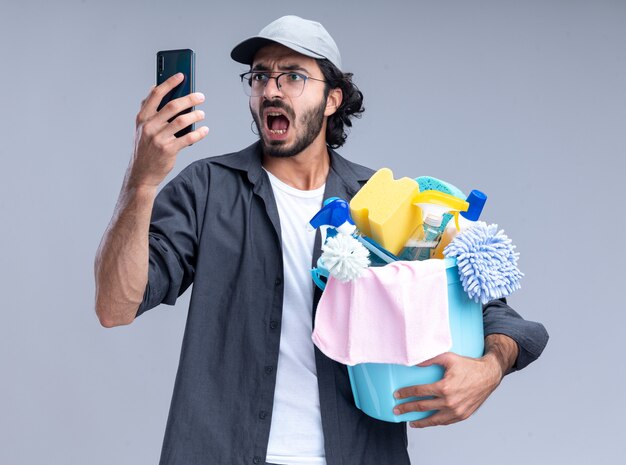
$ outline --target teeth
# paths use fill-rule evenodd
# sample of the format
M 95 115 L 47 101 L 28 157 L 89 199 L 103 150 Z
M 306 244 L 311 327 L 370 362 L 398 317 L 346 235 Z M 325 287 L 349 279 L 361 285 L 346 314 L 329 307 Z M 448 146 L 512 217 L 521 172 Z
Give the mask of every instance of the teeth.
M 269 133 L 275 135 L 281 135 L 286 133 L 288 129 L 273 130 L 268 128 Z M 267 112 L 266 115 L 274 117 L 279 116 L 284 116 L 282 113 L 278 112 Z

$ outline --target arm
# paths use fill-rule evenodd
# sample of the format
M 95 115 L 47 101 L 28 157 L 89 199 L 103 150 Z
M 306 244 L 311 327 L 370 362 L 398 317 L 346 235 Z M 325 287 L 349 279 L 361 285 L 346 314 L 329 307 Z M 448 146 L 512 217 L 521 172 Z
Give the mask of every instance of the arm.
M 504 334 L 517 343 L 519 350 L 514 364 L 511 368 L 509 372 L 520 370 L 536 360 L 540 356 L 548 341 L 549 336 L 544 326 L 540 323 L 524 319 L 513 309 L 508 305 L 505 298 L 491 301 L 483 306 L 484 335 L 488 336 L 492 334 Z
M 156 195 L 156 189 L 149 186 L 131 186 L 125 181 L 112 219 L 103 237 L 97 252 L 94 267 L 96 286 L 96 312 L 102 326 L 107 327 L 128 324 L 133 321 L 137 308 L 141 302 L 148 279 L 148 232 L 153 203 Z
M 127 171 L 113 217 L 102 239 L 95 258 L 94 267 L 96 286 L 96 313 L 101 324 L 106 327 L 130 324 L 135 318 L 137 310 L 143 299 L 149 276 L 149 233 L 151 216 L 158 186 L 172 169 L 178 152 L 183 148 L 202 139 L 208 132 L 208 128 L 202 127 L 179 138 L 174 137 L 176 132 L 192 123 L 204 119 L 203 111 L 195 111 L 168 121 L 181 111 L 203 101 L 202 94 L 193 94 L 171 101 L 157 113 L 157 108 L 163 97 L 180 82 L 182 76 L 176 75 L 152 90 L 150 94 L 143 102 L 136 121 L 137 126 L 135 150 Z

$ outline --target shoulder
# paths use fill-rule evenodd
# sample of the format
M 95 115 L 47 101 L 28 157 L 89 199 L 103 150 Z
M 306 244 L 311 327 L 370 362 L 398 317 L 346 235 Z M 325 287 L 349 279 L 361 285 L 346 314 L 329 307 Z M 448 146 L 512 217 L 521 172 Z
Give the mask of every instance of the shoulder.
M 332 165 L 334 170 L 342 177 L 357 181 L 361 185 L 366 182 L 375 172 L 375 170 L 360 164 L 350 161 L 332 149 L 330 151 L 332 159 Z

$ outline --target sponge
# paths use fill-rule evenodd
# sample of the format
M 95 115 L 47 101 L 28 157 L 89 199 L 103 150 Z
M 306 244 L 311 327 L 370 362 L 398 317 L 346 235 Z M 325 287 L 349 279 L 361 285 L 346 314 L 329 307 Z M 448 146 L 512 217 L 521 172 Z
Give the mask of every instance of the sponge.
M 465 201 L 466 197 L 465 194 L 459 189 L 455 186 L 449 183 L 433 177 L 427 176 L 421 176 L 415 179 L 420 187 L 420 192 L 428 190 L 436 190 L 459 198 Z
M 394 181 L 392 170 L 384 167 L 376 172 L 351 200 L 350 205 L 350 213 L 358 229 L 394 255 L 399 253 L 414 230 L 422 221 L 421 209 L 412 203 L 419 192 L 419 186 L 416 180 L 406 177 Z

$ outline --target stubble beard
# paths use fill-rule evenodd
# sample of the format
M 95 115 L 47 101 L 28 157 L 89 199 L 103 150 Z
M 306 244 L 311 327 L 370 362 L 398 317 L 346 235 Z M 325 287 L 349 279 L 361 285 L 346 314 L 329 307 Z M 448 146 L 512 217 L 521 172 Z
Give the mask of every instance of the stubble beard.
M 279 140 L 266 142 L 263 136 L 263 127 L 261 123 L 259 114 L 253 111 L 251 112 L 262 144 L 264 153 L 270 157 L 285 158 L 295 156 L 310 146 L 319 134 L 322 128 L 324 120 L 324 113 L 326 106 L 326 99 L 323 99 L 318 106 L 307 111 L 300 117 L 299 126 L 305 129 L 301 137 L 297 137 L 294 143 L 291 147 L 286 146 L 287 141 Z M 282 104 L 273 105 L 287 109 L 286 105 Z

